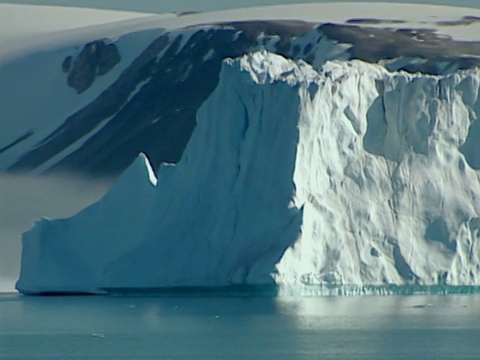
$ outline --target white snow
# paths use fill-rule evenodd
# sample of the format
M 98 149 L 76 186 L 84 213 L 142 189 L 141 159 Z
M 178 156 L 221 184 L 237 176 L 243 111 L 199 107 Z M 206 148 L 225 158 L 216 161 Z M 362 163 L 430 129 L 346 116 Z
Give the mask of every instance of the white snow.
M 445 33 L 461 38 L 476 39 L 479 30 L 480 22 L 462 26 L 438 26 L 437 21 L 459 20 L 464 16 L 480 16 L 480 10 L 474 9 L 424 5 L 373 3 L 323 3 L 274 6 L 232 10 L 182 16 L 171 14 L 158 15 L 72 8 L 0 4 L 0 37 L 2 44 L 0 51 L 0 77 L 2 81 L 0 88 L 0 117 L 2 121 L 2 130 L 0 134 L 0 148 L 6 146 L 30 131 L 34 132 L 33 136 L 0 155 L 0 170 L 8 168 L 22 155 L 29 151 L 59 126 L 71 115 L 88 104 L 104 91 L 150 42 L 166 30 L 182 29 L 183 43 L 187 42 L 193 30 L 182 28 L 194 25 L 233 21 L 263 19 L 305 20 L 318 23 L 327 21 L 341 23 L 349 19 L 358 18 L 407 19 L 407 23 L 398 26 L 434 27 Z M 89 90 L 79 95 L 66 86 L 66 76 L 60 70 L 62 61 L 66 56 L 78 53 L 85 43 L 103 37 L 111 38 L 118 47 L 123 60 L 113 70 L 97 79 Z M 342 59 L 347 56 L 342 45 L 335 45 L 324 39 L 320 39 L 320 43 L 316 48 L 313 65 L 317 68 L 327 59 Z M 38 170 L 43 170 L 74 150 L 93 135 L 93 131 Z M 309 40 L 316 41 L 317 31 L 307 37 L 292 42 L 304 48 Z
M 17 37 L 42 32 L 46 32 L 63 31 L 78 28 L 109 23 L 112 22 L 144 17 L 152 14 L 95 9 L 69 7 L 53 6 L 19 5 L 9 4 L 0 4 L 0 11 L 2 19 L 0 26 L 2 37 Z
M 411 284 L 428 285 L 480 285 L 480 201 L 480 177 L 475 165 L 478 157 L 475 147 L 462 146 L 479 114 L 480 70 L 473 70 L 442 77 L 387 72 L 383 67 L 357 61 L 328 63 L 318 72 L 303 62 L 294 62 L 264 51 L 225 62 L 218 87 L 198 113 L 198 124 L 179 165 L 163 165 L 156 179 L 145 157 L 141 155 L 102 200 L 69 219 L 51 221 L 41 220 L 24 236 L 21 274 L 17 287 L 22 292 L 102 292 L 106 288 L 143 288 L 177 286 L 214 286 L 277 283 L 281 289 L 319 289 L 326 287 L 354 288 Z
M 161 29 L 133 32 L 132 24 L 141 23 L 147 19 L 162 19 L 176 16 L 172 14 L 159 15 L 67 7 L 0 4 L 0 38 L 2 45 L 0 52 L 0 76 L 2 80 L 0 88 L 0 119 L 2 119 L 2 130 L 0 134 L 0 147 L 7 146 L 27 132 L 33 131 L 33 135 L 16 146 L 0 155 L 0 170 L 4 170 L 56 129 L 71 115 L 91 102 L 101 94 L 162 31 Z M 67 86 L 67 76 L 60 70 L 64 57 L 78 55 L 85 43 L 106 37 L 111 39 L 119 49 L 121 60 L 108 74 L 98 77 L 86 92 L 79 94 Z M 73 144 L 61 154 L 66 156 L 73 151 L 78 144 Z M 91 132 L 79 142 L 84 142 L 95 133 Z M 49 162 L 50 165 L 62 159 L 58 156 Z
M 439 25 L 438 22 L 460 20 L 466 16 L 480 16 L 480 9 L 463 7 L 445 6 L 420 4 L 357 2 L 353 3 L 345 2 L 327 2 L 323 3 L 301 4 L 293 4 L 269 6 L 264 6 L 191 14 L 187 16 L 169 17 L 161 19 L 153 17 L 137 24 L 137 29 L 144 28 L 161 27 L 167 29 L 173 29 L 195 25 L 247 20 L 300 20 L 317 23 L 328 22 L 343 23 L 350 19 L 370 19 L 405 20 L 403 24 L 395 24 L 394 27 L 403 27 L 436 28 L 441 34 L 451 35 L 458 39 L 469 40 L 477 40 L 477 35 L 480 25 L 476 22 L 469 25 L 459 25 L 455 26 Z M 393 27 L 387 20 L 386 25 L 379 24 L 367 25 L 377 27 Z
M 294 4 L 237 9 L 194 14 L 183 17 L 160 19 L 151 18 L 151 22 L 145 21 L 143 27 L 160 26 L 166 29 L 171 29 L 199 24 L 207 24 L 217 22 L 223 22 L 249 20 L 301 20 L 316 23 L 328 22 L 333 23 L 344 23 L 350 19 L 381 19 L 404 20 L 403 24 L 397 24 L 393 27 L 437 29 L 440 34 L 448 35 L 460 40 L 478 40 L 479 22 L 468 25 L 462 25 L 450 26 L 437 24 L 440 22 L 461 20 L 464 16 L 480 16 L 480 9 L 460 7 L 417 4 L 373 3 L 366 2 L 354 3 L 347 3 L 328 2 L 313 4 Z M 380 27 L 392 27 L 392 24 L 370 24 L 367 26 Z
M 98 76 L 90 88 L 81 94 L 77 94 L 75 90 L 67 86 L 67 74 L 62 72 L 62 63 L 67 56 L 79 54 L 85 43 L 74 43 L 64 47 L 52 48 L 48 51 L 36 52 L 0 66 L 0 76 L 2 80 L 0 88 L 0 119 L 2 119 L 2 132 L 0 132 L 0 147 L 6 146 L 29 130 L 34 130 L 33 136 L 0 155 L 0 170 L 5 170 L 23 154 L 30 150 L 64 123 L 67 118 L 93 101 L 118 78 L 121 74 L 159 34 L 159 30 L 152 30 L 124 35 L 113 41 L 120 53 L 121 61 L 109 72 L 102 76 Z M 75 148 L 95 134 L 94 130 L 76 144 L 72 144 L 61 154 L 45 165 L 52 165 L 76 149 Z M 44 166 L 38 170 L 46 170 Z
M 131 12 L 55 6 L 45 6 L 0 4 L 0 38 L 2 45 L 0 52 L 0 64 L 16 59 L 34 52 L 50 50 L 69 45 L 87 42 L 102 37 L 114 37 L 130 32 L 129 24 L 140 22 L 153 18 L 158 19 L 175 16 L 171 14 L 159 15 Z
M 414 4 L 376 3 L 332 3 L 296 4 L 247 8 L 192 14 L 185 16 L 177 16 L 173 14 L 148 14 L 53 6 L 41 6 L 0 4 L 0 37 L 2 44 L 0 51 L 0 60 L 28 52 L 44 50 L 54 46 L 65 46 L 74 42 L 83 42 L 100 37 L 116 37 L 127 33 L 156 28 L 171 30 L 202 24 L 248 20 L 300 20 L 318 23 L 326 22 L 343 23 L 350 19 L 379 19 L 402 20 L 406 22 L 394 26 L 436 29 L 441 34 L 448 35 L 460 40 L 477 40 L 477 35 L 480 29 L 480 22 L 473 22 L 472 24 L 451 26 L 437 24 L 440 22 L 461 20 L 465 16 L 480 17 L 480 9 L 460 7 Z M 367 26 L 388 27 L 392 25 L 387 23 Z

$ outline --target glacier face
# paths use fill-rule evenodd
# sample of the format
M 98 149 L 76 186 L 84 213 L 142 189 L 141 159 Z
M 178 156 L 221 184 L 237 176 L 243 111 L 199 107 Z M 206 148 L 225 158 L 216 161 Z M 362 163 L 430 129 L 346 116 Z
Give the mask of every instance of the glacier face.
M 300 138 L 294 178 L 296 186 L 295 203 L 297 207 L 303 206 L 303 220 L 301 234 L 293 247 L 289 248 L 278 265 L 277 283 L 302 283 L 309 285 L 341 285 L 420 284 L 479 285 L 478 210 L 479 176 L 472 165 L 480 154 L 470 147 L 462 145 L 475 125 L 478 114 L 479 71 L 464 72 L 442 77 L 389 73 L 375 66 L 354 62 L 350 63 L 329 63 L 323 69 L 324 77 L 313 100 L 304 87 L 300 91 L 301 103 L 299 127 Z
M 441 76 L 389 72 L 383 67 L 358 61 L 327 62 L 318 72 L 301 60 L 297 62 L 263 51 L 224 62 L 217 87 L 197 114 L 197 127 L 178 165 L 162 165 L 155 180 L 145 156 L 139 157 L 103 199 L 70 219 L 39 221 L 23 238 L 22 270 L 16 288 L 25 293 L 66 292 L 100 292 L 121 288 L 137 289 L 179 286 L 226 286 L 236 284 L 276 284 L 281 287 L 421 285 L 478 285 L 480 281 L 479 240 L 480 221 L 478 196 L 480 187 L 477 169 L 480 161 L 475 140 L 480 104 L 478 96 L 480 71 L 469 70 Z

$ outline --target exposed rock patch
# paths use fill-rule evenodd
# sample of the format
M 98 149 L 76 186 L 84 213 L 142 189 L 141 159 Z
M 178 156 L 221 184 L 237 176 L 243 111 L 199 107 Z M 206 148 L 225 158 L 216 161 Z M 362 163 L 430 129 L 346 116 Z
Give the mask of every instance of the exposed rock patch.
M 77 151 L 66 157 L 49 171 L 80 171 L 90 174 L 111 176 L 123 171 L 140 152 L 148 153 L 152 163 L 157 167 L 163 162 L 178 163 L 195 126 L 197 110 L 216 88 L 223 60 L 228 57 L 237 57 L 256 49 L 264 39 L 284 39 L 277 43 L 278 47 L 288 40 L 312 30 L 313 24 L 298 22 L 279 21 L 269 25 L 265 22 L 253 23 L 230 23 L 206 29 L 203 25 L 185 41 L 181 32 L 164 34 L 147 47 L 116 81 L 93 102 L 69 117 L 61 127 L 51 134 L 33 151 L 24 155 L 9 171 L 22 172 L 37 167 L 91 131 L 104 119 L 112 117 L 108 124 L 92 137 Z M 89 76 L 93 72 L 87 61 L 84 72 Z M 88 43 L 83 51 L 88 55 Z M 135 95 L 129 97 L 135 90 Z
M 439 68 L 439 63 L 449 64 L 454 69 L 466 69 L 480 65 L 480 42 L 456 41 L 450 38 L 438 35 L 434 29 L 399 29 L 364 27 L 349 25 L 325 24 L 318 27 L 317 30 L 331 39 L 340 43 L 351 44 L 351 51 L 352 58 L 374 63 L 381 61 L 379 60 L 407 57 L 425 59 L 425 61 L 418 64 L 410 64 L 395 70 L 404 70 L 410 72 L 420 72 L 435 75 L 442 73 L 443 68 Z
M 443 26 L 461 26 L 470 25 L 476 23 L 480 21 L 480 17 L 474 16 L 466 16 L 462 18 L 462 19 L 454 21 L 443 21 L 437 22 L 438 25 Z
M 78 149 L 65 157 L 48 171 L 75 171 L 104 176 L 116 176 L 126 168 L 140 152 L 148 153 L 155 168 L 163 162 L 178 162 L 195 126 L 197 110 L 210 95 L 217 85 L 222 62 L 227 57 L 233 58 L 264 48 L 286 57 L 303 60 L 317 66 L 333 58 L 326 52 L 331 51 L 342 59 L 358 59 L 375 63 L 384 61 L 385 67 L 392 71 L 399 70 L 429 74 L 443 74 L 480 65 L 480 42 L 464 42 L 438 36 L 432 29 L 399 29 L 330 24 L 320 25 L 299 21 L 244 21 L 201 25 L 161 35 L 148 46 L 122 73 L 119 77 L 92 102 L 67 118 L 63 125 L 49 135 L 31 151 L 23 155 L 8 171 L 27 172 L 37 168 L 81 138 L 86 136 L 108 118 L 107 123 Z M 61 67 L 68 75 L 69 83 L 79 94 L 89 88 L 97 77 L 111 70 L 120 59 L 118 48 L 103 39 L 86 44 L 76 58 L 65 59 Z M 379 154 L 382 148 L 369 134 L 367 145 L 370 152 Z M 470 138 L 462 149 L 469 154 L 475 154 L 467 147 L 474 143 Z M 353 23 L 368 23 L 373 19 L 352 19 Z M 473 157 L 466 156 L 469 163 L 477 164 Z M 422 146 L 414 148 L 422 153 Z M 403 62 L 397 59 L 408 59 Z
M 401 24 L 406 22 L 404 20 L 392 19 L 385 19 L 365 18 L 352 18 L 354 19 L 349 19 L 345 22 L 349 24 L 367 25 L 371 25 L 390 24 Z
M 34 134 L 34 130 L 30 129 L 28 131 L 20 136 L 12 142 L 2 147 L 0 147 L 0 154 L 8 150 L 18 144 L 22 142 L 30 137 Z
M 65 73 L 69 73 L 71 69 L 72 63 L 72 56 L 67 56 L 64 60 L 62 64 L 62 71 Z
M 72 87 L 79 93 L 86 91 L 93 83 L 97 77 L 107 73 L 116 65 L 120 62 L 121 58 L 118 50 L 115 44 L 108 44 L 106 40 L 102 39 L 87 43 L 75 60 L 72 67 L 72 57 L 70 56 L 65 59 L 62 65 L 63 72 L 68 72 L 67 82 L 68 86 Z

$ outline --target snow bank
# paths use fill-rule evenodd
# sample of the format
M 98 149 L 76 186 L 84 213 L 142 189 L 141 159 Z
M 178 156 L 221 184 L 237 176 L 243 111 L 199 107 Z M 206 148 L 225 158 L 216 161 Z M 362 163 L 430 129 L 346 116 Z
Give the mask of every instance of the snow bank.
M 478 285 L 480 281 L 479 236 L 480 225 L 478 155 L 475 145 L 466 145 L 480 111 L 478 94 L 480 71 L 474 70 L 443 77 L 388 72 L 382 67 L 361 62 L 328 62 L 319 73 L 303 62 L 294 62 L 266 52 L 260 52 L 224 62 L 218 87 L 198 113 L 198 124 L 180 163 L 175 166 L 165 165 L 159 170 L 157 184 L 145 157 L 140 156 L 103 199 L 72 218 L 52 221 L 40 220 L 23 238 L 22 270 L 16 287 L 23 293 L 56 292 L 101 292 L 119 288 L 138 289 L 177 286 L 223 286 L 237 284 L 278 284 L 280 288 L 303 287 L 348 287 L 406 285 Z

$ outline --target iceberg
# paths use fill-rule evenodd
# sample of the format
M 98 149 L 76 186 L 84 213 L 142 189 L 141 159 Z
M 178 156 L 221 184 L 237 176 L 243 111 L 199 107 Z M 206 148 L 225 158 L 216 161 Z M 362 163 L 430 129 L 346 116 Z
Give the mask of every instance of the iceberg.
M 480 284 L 479 148 L 475 139 L 478 132 L 480 70 L 476 69 L 440 76 L 391 72 L 380 66 L 359 61 L 329 61 L 318 71 L 303 61 L 294 61 L 263 51 L 224 61 L 217 88 L 199 110 L 195 130 L 180 162 L 176 165 L 164 164 L 155 175 L 145 155 L 140 155 L 102 199 L 71 218 L 56 220 L 40 219 L 23 237 L 21 274 L 16 286 L 21 293 L 107 293 L 119 289 L 141 290 L 180 287 L 219 287 L 241 285 L 274 285 L 281 289 L 296 287 L 332 287 L 349 288 L 401 286 L 475 286 Z

